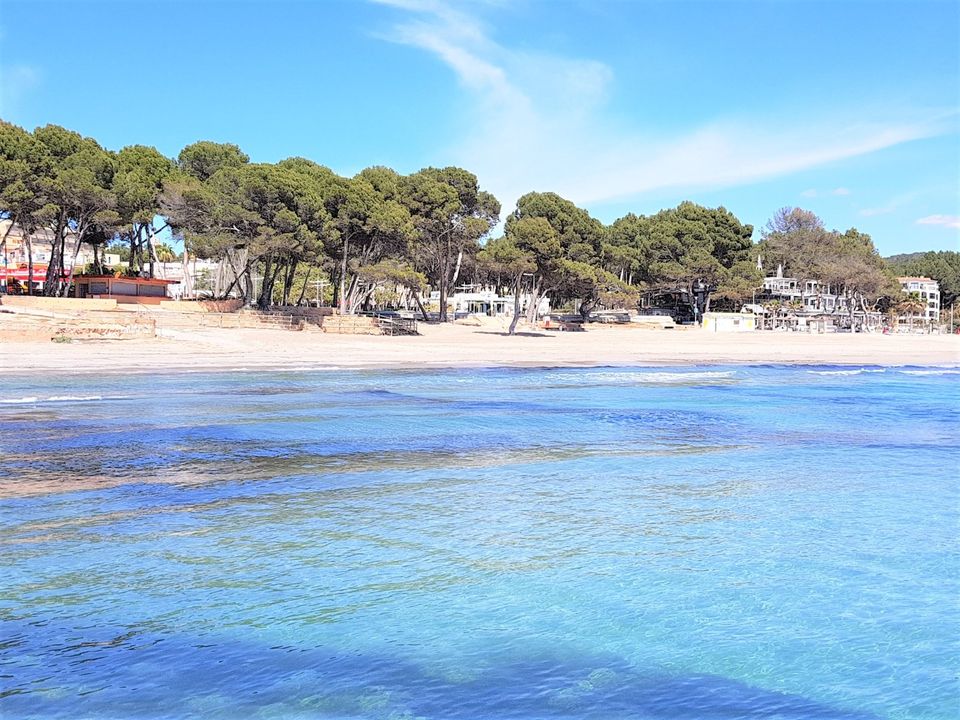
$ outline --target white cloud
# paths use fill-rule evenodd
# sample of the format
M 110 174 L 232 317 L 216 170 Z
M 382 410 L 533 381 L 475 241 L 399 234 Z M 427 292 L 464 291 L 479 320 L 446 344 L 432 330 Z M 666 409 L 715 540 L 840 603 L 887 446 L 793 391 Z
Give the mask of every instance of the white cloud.
M 404 17 L 383 38 L 429 51 L 453 70 L 462 86 L 472 94 L 463 136 L 444 156 L 478 174 L 485 188 L 495 193 L 508 212 L 523 192 L 553 190 L 582 205 L 622 199 L 660 188 L 711 189 L 749 183 L 827 164 L 939 133 L 943 117 L 871 123 L 854 118 L 798 118 L 790 125 L 755 120 L 718 120 L 687 133 L 670 136 L 656 135 L 641 128 L 645 117 L 635 117 L 636 126 L 627 127 L 610 120 L 604 113 L 606 101 L 614 89 L 614 75 L 610 67 L 596 61 L 517 51 L 494 42 L 484 22 L 456 6 L 427 0 L 372 0 L 402 11 Z M 844 195 L 850 191 L 838 187 L 831 194 Z
M 817 197 L 818 193 L 816 189 L 809 189 L 800 193 L 801 196 L 805 198 L 813 198 Z
M 830 193 L 835 196 L 847 196 L 851 194 L 851 192 L 849 189 L 842 187 L 837 187 Z
M 933 225 L 940 225 L 952 228 L 960 228 L 960 217 L 951 215 L 938 214 L 934 214 L 916 220 L 916 224 Z

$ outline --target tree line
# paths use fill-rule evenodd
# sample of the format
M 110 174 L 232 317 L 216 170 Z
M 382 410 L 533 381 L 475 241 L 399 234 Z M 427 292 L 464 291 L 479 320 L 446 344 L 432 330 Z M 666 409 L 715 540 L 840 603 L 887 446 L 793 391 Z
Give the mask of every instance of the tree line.
M 268 308 L 279 289 L 282 304 L 302 302 L 308 281 L 321 278 L 333 288 L 332 302 L 346 315 L 378 303 L 377 292 L 391 289 L 393 299 L 416 304 L 426 317 L 420 296 L 428 288 L 439 293 L 440 320 L 447 320 L 447 298 L 458 284 L 478 284 L 513 293 L 518 317 L 521 292 L 529 293 L 531 314 L 545 295 L 556 306 L 570 306 L 585 315 L 597 306 L 630 307 L 649 288 L 689 291 L 694 283 L 705 284 L 713 301 L 736 306 L 752 296 L 763 280 L 757 261 L 782 263 L 792 275 L 826 281 L 864 306 L 894 292 L 892 271 L 880 258 L 867 234 L 825 230 L 816 215 L 792 207 L 781 210 L 754 244 L 753 229 L 724 208 L 707 208 L 688 201 L 649 216 L 630 213 L 606 225 L 555 192 L 532 192 L 523 196 L 505 218 L 502 235 L 491 237 L 501 220 L 500 201 L 481 188 L 475 175 L 459 167 L 425 168 L 406 176 L 378 165 L 346 178 L 311 160 L 294 156 L 276 163 L 255 163 L 235 144 L 201 141 L 185 147 L 176 158 L 168 158 L 151 146 L 132 145 L 115 152 L 80 134 L 52 124 L 30 132 L 0 120 L 0 213 L 21 229 L 29 248 L 30 236 L 44 228 L 53 241 L 42 293 L 56 297 L 68 292 L 75 263 L 65 256 L 69 235 L 93 248 L 93 272 L 105 272 L 104 249 L 121 243 L 131 274 L 149 273 L 171 253 L 157 241 L 166 228 L 182 238 L 190 255 L 218 260 L 232 272 L 221 294 L 237 294 L 248 303 Z

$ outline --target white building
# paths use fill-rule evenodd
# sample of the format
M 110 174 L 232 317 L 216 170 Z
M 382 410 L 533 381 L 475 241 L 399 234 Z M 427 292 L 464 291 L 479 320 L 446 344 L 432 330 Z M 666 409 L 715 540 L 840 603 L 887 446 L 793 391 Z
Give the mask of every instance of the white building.
M 458 314 L 478 314 L 492 316 L 512 315 L 514 307 L 514 295 L 500 296 L 491 290 L 476 290 L 471 286 L 463 286 L 460 290 L 447 297 L 448 307 Z M 543 297 L 540 302 L 537 315 L 543 315 L 550 312 L 550 305 L 549 298 Z M 531 297 L 527 292 L 520 295 L 521 311 L 525 312 Z M 439 305 L 440 295 L 439 291 L 432 291 L 428 300 L 432 304 Z
M 936 323 L 940 322 L 940 309 L 941 311 L 939 284 L 936 280 L 924 277 L 898 277 L 899 282 L 905 294 L 916 293 L 926 306 L 925 311 L 915 316 L 927 322 Z
M 849 310 L 846 297 L 835 294 L 830 286 L 815 280 L 802 281 L 796 278 L 783 277 L 781 265 L 776 276 L 766 277 L 763 282 L 764 294 L 770 298 L 788 302 L 796 301 L 800 303 L 803 311 L 810 312 L 826 313 L 845 312 Z

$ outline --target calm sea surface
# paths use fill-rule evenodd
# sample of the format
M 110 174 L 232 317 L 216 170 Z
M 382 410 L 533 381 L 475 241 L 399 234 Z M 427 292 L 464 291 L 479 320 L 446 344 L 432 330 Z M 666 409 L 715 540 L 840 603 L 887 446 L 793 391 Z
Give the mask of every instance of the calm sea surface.
M 960 718 L 959 566 L 960 370 L 805 367 L 699 367 L 375 372 L 300 372 L 98 376 L 0 380 L 0 522 L 0 718 L 791 718 Z

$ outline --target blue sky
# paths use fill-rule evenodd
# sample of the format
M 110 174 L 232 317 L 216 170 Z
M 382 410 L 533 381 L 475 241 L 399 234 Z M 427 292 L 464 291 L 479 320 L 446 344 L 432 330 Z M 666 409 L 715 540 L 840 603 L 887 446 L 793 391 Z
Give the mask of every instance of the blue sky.
M 144 142 L 174 157 L 184 145 L 202 139 L 236 142 L 257 162 L 304 155 L 347 175 L 377 163 L 408 173 L 424 166 L 456 164 L 470 169 L 509 211 L 520 194 L 532 190 L 560 192 L 608 223 L 625 212 L 652 213 L 686 199 L 727 208 L 759 229 L 781 206 L 800 206 L 818 213 L 829 227 L 868 231 L 883 254 L 930 249 L 960 249 L 960 5 L 952 0 L 900 2 L 761 2 L 494 0 L 466 3 L 427 0 L 329 1 L 131 0 L 111 3 L 4 0 L 0 14 L 0 117 L 28 128 L 54 122 L 92 136 L 111 149 Z

